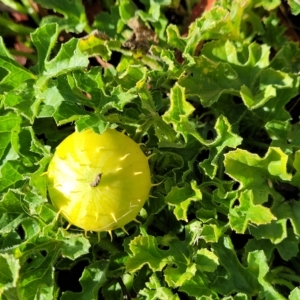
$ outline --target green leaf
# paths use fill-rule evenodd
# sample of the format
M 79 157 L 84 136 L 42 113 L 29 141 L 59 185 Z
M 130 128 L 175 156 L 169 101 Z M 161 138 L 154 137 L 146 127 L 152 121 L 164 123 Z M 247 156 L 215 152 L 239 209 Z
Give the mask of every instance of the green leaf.
M 169 266 L 168 265 L 164 271 L 164 276 L 166 281 L 170 287 L 174 288 L 182 286 L 184 282 L 188 281 L 192 278 L 193 278 L 196 272 L 196 268 L 195 264 L 193 264 L 189 266 L 184 270 L 183 268 L 174 268 Z
M 299 243 L 299 237 L 295 235 L 291 228 L 288 228 L 288 236 L 279 244 L 276 247 L 281 257 L 286 261 L 288 261 L 293 257 L 297 256 L 298 251 L 299 251 L 298 247 Z
M 142 86 L 144 81 L 145 81 L 146 72 L 146 68 L 139 66 L 127 66 L 129 67 L 116 78 L 117 81 L 120 85 L 122 82 L 122 86 L 126 89 L 130 89 L 140 85 Z
M 200 237 L 206 241 L 208 243 L 217 243 L 220 238 L 223 234 L 223 224 L 220 224 L 216 223 L 218 224 L 204 224 L 202 228 Z
M 255 112 L 258 116 L 266 122 L 273 120 L 277 120 L 286 121 L 290 119 L 290 114 L 286 111 L 285 106 L 290 100 L 298 94 L 299 84 L 299 78 L 295 75 L 273 70 L 269 68 L 264 70 L 261 75 L 259 87 L 261 90 L 268 89 L 275 91 L 274 98 L 266 102 L 263 106 L 258 108 Z
M 102 76 L 102 71 L 100 67 L 91 67 L 89 71 L 85 72 L 82 70 L 76 70 L 73 72 L 73 76 L 75 83 L 78 88 L 79 89 L 87 92 L 91 94 L 92 98 L 95 97 L 101 97 L 101 93 L 99 93 L 99 90 L 104 90 L 104 84 Z
M 8 192 L 4 194 L 4 195 L 0 201 L 0 212 L 3 213 L 8 213 L 21 214 L 24 212 L 24 208 L 22 207 L 20 199 L 23 195 L 19 192 L 18 191 L 8 190 Z
M 300 205 L 298 201 L 292 200 L 290 201 L 280 202 L 275 205 L 274 206 L 272 210 L 273 214 L 279 219 L 284 222 L 288 219 L 289 219 L 292 225 L 295 234 L 298 236 L 300 235 Z
M 197 255 L 195 261 L 196 261 L 197 269 L 198 269 L 202 272 L 214 272 L 218 266 L 219 264 L 219 260 L 217 256 L 212 252 L 207 249 L 204 248 L 197 251 Z
M 286 154 L 279 148 L 270 147 L 264 157 L 260 158 L 257 154 L 253 154 L 247 151 L 240 149 L 226 153 L 224 162 L 226 173 L 240 184 L 239 190 L 253 190 L 253 202 L 255 205 L 265 203 L 268 199 L 268 194 L 272 193 L 267 180 L 272 180 L 274 179 L 290 181 L 292 175 L 287 173 L 286 166 L 288 158 Z
M 154 151 L 155 155 L 154 155 L 152 160 L 155 166 L 156 176 L 158 177 L 158 181 L 160 180 L 164 180 L 165 176 L 166 175 L 170 177 L 175 177 L 176 175 L 176 171 L 177 171 L 183 167 L 184 163 L 184 162 L 181 156 L 173 152 L 165 151 Z
M 121 86 L 116 86 L 118 87 L 113 88 L 110 96 L 106 96 L 104 93 L 101 98 L 101 100 L 98 104 L 98 107 L 103 109 L 103 112 L 111 108 L 114 108 L 122 112 L 126 104 L 131 103 L 137 96 L 136 92 L 134 90 L 136 89 L 130 89 L 126 91 L 125 92 Z
M 6 161 L 0 168 L 0 179 L 1 177 L 0 185 L 0 191 L 2 191 L 8 188 L 9 187 L 14 187 L 16 183 L 23 179 L 24 167 L 23 169 L 20 165 L 18 161 Z
M 20 298 L 31 300 L 38 298 L 42 296 L 46 299 L 53 297 L 54 284 L 53 265 L 58 256 L 58 251 L 54 249 L 56 243 L 48 244 L 49 245 L 45 244 L 42 250 L 46 250 L 46 254 L 41 254 L 38 250 L 32 252 L 35 254 L 34 259 L 28 261 L 22 265 L 21 272 L 20 281 L 18 285 L 18 294 Z
M 105 131 L 108 127 L 108 125 L 106 121 L 99 115 L 93 114 L 94 115 L 84 117 L 80 117 L 79 120 L 76 121 L 76 126 L 79 132 L 87 128 L 93 128 L 94 131 L 100 134 Z
M 293 177 L 292 180 L 292 182 L 295 186 L 299 186 L 298 185 L 300 178 L 300 150 L 299 150 L 295 152 L 295 155 L 293 165 L 296 171 L 296 172 Z
M 240 292 L 245 293 L 250 296 L 256 293 L 259 287 L 258 280 L 256 276 L 252 272 L 250 264 L 247 268 L 241 265 L 237 257 L 231 242 L 229 238 L 225 238 L 220 240 L 217 244 L 213 244 L 213 248 L 217 255 L 219 259 L 220 264 L 225 267 L 228 272 L 226 277 L 219 277 L 216 283 L 216 286 L 220 292 L 225 293 Z
M 282 119 L 284 114 L 282 106 L 297 93 L 296 90 L 298 83 L 295 77 L 288 74 L 267 68 L 269 64 L 269 49 L 266 45 L 260 46 L 254 43 L 249 45 L 245 45 L 240 49 L 231 42 L 219 40 L 208 43 L 203 47 L 202 54 L 199 58 L 195 58 L 195 64 L 188 68 L 189 76 L 180 79 L 179 84 L 186 88 L 186 96 L 199 96 L 201 103 L 205 106 L 210 106 L 219 99 L 222 94 L 240 95 L 248 109 L 256 109 L 268 103 L 269 110 L 264 109 L 259 111 L 260 115 L 264 111 L 264 117 L 270 119 L 270 112 L 277 115 L 277 119 Z M 273 109 L 274 103 L 279 106 L 277 110 Z M 286 96 L 284 99 L 282 95 L 283 91 Z
M 137 8 L 133 1 L 125 0 L 121 0 L 119 6 L 119 13 L 121 18 L 125 25 L 131 18 L 133 18 L 134 17 L 137 10 Z
M 158 244 L 156 238 L 152 236 L 144 236 L 146 237 L 139 236 L 132 240 L 129 246 L 133 254 L 126 262 L 126 269 L 130 272 L 134 272 L 143 267 L 143 265 L 148 264 L 150 268 L 154 271 L 161 271 L 164 267 L 169 261 L 168 259 L 168 255 L 163 251 L 158 248 Z
M 40 167 L 39 168 L 37 171 L 31 174 L 30 183 L 30 185 L 38 190 L 40 194 L 41 195 L 45 198 L 47 197 L 47 193 L 46 178 L 44 172 L 46 171 L 46 167 L 47 167 L 50 160 L 50 156 L 47 156 L 40 160 L 38 163 Z
M 109 39 L 104 35 L 97 31 L 93 31 L 91 34 L 79 40 L 79 48 L 81 52 L 89 56 L 95 56 L 99 55 L 103 60 L 107 61 L 110 59 L 111 53 L 111 52 L 106 42 Z
M 259 0 L 255 0 L 253 4 L 255 4 L 257 7 L 260 6 L 264 7 L 266 10 L 272 10 L 279 6 L 281 4 L 280 0 L 273 0 L 267 1 Z
M 171 6 L 169 7 L 175 6 L 173 7 L 179 6 L 174 3 L 171 3 L 175 1 L 169 0 L 155 0 L 153 1 L 145 0 L 140 1 L 143 2 L 146 7 L 146 8 L 151 15 L 152 13 L 152 17 L 155 19 L 157 19 L 159 18 L 160 10 L 161 9 L 166 6 Z
M 190 58 L 194 54 L 200 41 L 205 40 L 222 39 L 225 35 L 228 39 L 237 40 L 241 39 L 239 29 L 242 18 L 243 15 L 248 3 L 245 1 L 244 5 L 240 5 L 236 2 L 232 2 L 232 9 L 230 13 L 226 8 L 219 6 L 214 7 L 204 14 L 198 19 L 190 25 L 187 37 L 182 38 L 176 26 L 171 25 L 167 28 L 168 44 L 178 49 L 183 52 L 183 56 L 192 61 L 196 57 Z
M 79 33 L 86 29 L 88 24 L 86 16 L 84 7 L 81 2 L 82 1 L 76 0 L 61 1 L 59 0 L 37 0 L 36 2 L 46 8 L 52 9 L 56 12 L 62 14 L 65 18 L 57 17 L 51 18 L 51 22 L 53 23 L 57 22 L 60 25 L 61 29 L 65 29 L 67 31 L 71 31 Z M 45 23 L 45 18 L 44 21 Z
M 249 230 L 254 237 L 259 240 L 260 239 L 270 239 L 270 241 L 274 244 L 278 244 L 282 242 L 287 236 L 286 226 L 287 220 L 283 219 L 278 219 L 280 220 L 273 221 L 269 224 L 257 226 L 253 226 L 249 227 Z M 274 213 L 276 217 L 277 214 Z
M 238 233 L 245 233 L 248 226 L 252 223 L 256 225 L 267 224 L 276 219 L 276 217 L 271 213 L 270 209 L 266 208 L 261 205 L 255 205 L 253 202 L 253 192 L 250 190 L 246 190 L 241 193 L 239 199 L 240 205 L 233 207 L 230 211 L 229 220 L 231 228 L 235 230 Z
M 103 260 L 101 260 L 93 263 L 84 269 L 82 275 L 79 280 L 82 287 L 82 292 L 78 293 L 67 291 L 63 293 L 61 299 L 64 300 L 74 299 L 85 300 L 85 299 L 96 300 L 98 299 L 98 290 L 105 284 L 107 280 L 108 262 Z
M 272 142 L 271 146 L 274 147 L 278 147 L 282 149 L 285 153 L 287 153 L 291 152 L 290 147 L 289 143 L 288 145 L 289 134 L 291 130 L 291 126 L 289 122 L 287 121 L 281 121 L 273 120 L 267 123 L 266 123 L 265 127 L 269 135 L 272 140 Z
M 229 64 L 223 63 L 216 63 L 210 60 L 204 56 L 199 56 L 201 57 L 194 59 L 196 60 L 196 64 L 188 69 L 189 73 L 189 77 L 183 77 L 179 80 L 179 84 L 186 89 L 186 97 L 194 96 L 198 96 L 200 98 L 202 105 L 206 107 L 211 105 L 218 100 L 222 93 L 230 93 L 234 95 L 238 95 L 238 92 L 241 86 L 241 82 L 239 80 L 238 75 Z
M 291 11 L 293 15 L 297 15 L 300 14 L 300 5 L 298 1 L 296 0 L 288 0 L 289 6 L 290 4 Z
M 57 240 L 63 242 L 64 244 L 61 248 L 61 255 L 70 259 L 74 260 L 79 257 L 87 253 L 90 247 L 90 243 L 89 242 L 86 238 L 81 235 L 77 235 L 71 234 L 62 229 L 60 229 L 57 234 L 56 236 Z
M 6 93 L 3 97 L 3 102 L 5 109 L 9 109 L 14 110 L 16 114 L 26 118 L 33 124 L 34 119 L 37 114 L 37 110 L 40 102 L 40 100 L 35 98 L 35 92 L 33 87 L 34 83 L 34 80 L 28 80 L 22 84 L 16 89 L 10 92 Z
M 4 291 L 4 295 L 5 295 L 5 291 L 10 289 L 11 288 L 16 287 L 18 278 L 19 277 L 20 263 L 18 259 L 17 259 L 12 255 L 5 253 L 4 254 L 0 253 L 0 263 L 1 267 L 0 278 L 0 297 Z
M 179 220 L 183 220 L 187 222 L 188 221 L 187 214 L 187 210 L 192 200 L 193 201 L 197 201 L 202 199 L 202 195 L 200 190 L 197 187 L 196 181 L 192 181 L 189 187 L 187 184 L 186 186 L 181 188 L 175 187 L 173 187 L 171 191 L 168 194 L 165 199 L 168 204 L 172 206 L 175 206 L 174 213 L 178 221 Z
M 103 32 L 112 38 L 113 38 L 121 31 L 121 27 L 123 27 L 123 23 L 121 19 L 120 18 L 119 11 L 119 7 L 116 5 L 110 7 L 110 13 L 103 11 L 96 15 L 93 27 L 97 29 L 101 32 Z
M 275 299 L 282 300 L 286 299 L 286 298 L 276 291 L 270 282 L 267 281 L 267 275 L 269 271 L 269 267 L 265 255 L 263 251 L 256 251 L 249 253 L 247 260 L 248 260 L 249 269 L 251 270 L 254 275 L 256 275 L 257 279 L 261 286 L 260 290 L 261 290 L 259 294 L 264 299 Z
M 275 55 L 271 62 L 270 66 L 274 69 L 288 73 L 292 73 L 296 74 L 299 72 L 300 68 L 300 51 L 297 45 L 297 43 L 292 42 L 288 42 L 283 45 L 282 46 Z
M 56 77 L 63 73 L 69 72 L 76 69 L 88 67 L 87 66 L 89 62 L 87 57 L 85 54 L 81 53 L 80 49 L 78 45 L 78 41 L 74 38 L 63 44 L 57 55 L 51 60 L 45 62 L 45 70 L 44 75 L 48 77 Z
M 45 63 L 50 57 L 51 51 L 55 44 L 57 40 L 59 32 L 58 31 L 58 25 L 56 24 L 46 24 L 36 29 L 31 35 L 31 39 L 37 50 L 38 54 L 38 69 L 40 74 L 44 73 L 45 67 Z
M 150 72 L 148 73 L 151 78 L 151 84 L 158 88 L 163 84 L 166 79 L 176 79 L 180 77 L 184 72 L 184 70 L 177 60 L 175 54 L 172 50 L 166 49 L 164 49 L 158 46 L 152 44 L 151 48 L 151 52 L 155 55 L 161 59 L 161 63 L 164 64 L 163 69 L 162 71 Z M 167 68 L 167 73 L 166 71 Z
M 164 11 L 167 9 L 171 7 L 167 5 L 173 0 L 161 0 L 157 1 L 155 0 L 153 1 L 144 1 L 148 9 L 145 9 L 148 11 L 140 10 L 139 11 L 135 13 L 146 23 L 151 22 L 152 27 L 154 28 L 155 32 L 158 35 L 161 40 L 165 40 L 165 32 L 167 24 L 169 23 L 164 13 Z
M 7 50 L 4 44 L 2 37 L 0 37 L 0 94 L 10 91 L 19 87 L 23 83 L 27 81 L 35 78 L 35 76 L 29 71 L 18 64 L 11 56 Z
M 210 221 L 210 219 L 215 219 L 217 218 L 217 214 L 216 209 L 210 209 L 212 210 L 201 208 L 199 210 L 198 208 L 196 215 L 198 219 L 205 223 L 206 222 Z
M 245 247 L 245 254 L 247 255 L 251 252 L 262 250 L 267 260 L 270 260 L 272 258 L 273 252 L 276 246 L 271 241 L 267 239 L 263 239 L 257 240 L 255 238 L 251 238 L 247 243 Z
M 268 58 L 269 54 L 269 49 L 266 45 L 261 46 L 254 43 L 249 45 L 245 44 L 241 49 L 236 47 L 233 42 L 220 40 L 208 43 L 203 47 L 202 56 L 195 60 L 196 64 L 189 69 L 192 76 L 192 80 L 184 78 L 179 81 L 183 86 L 187 88 L 187 95 L 197 95 L 204 106 L 208 106 L 217 101 L 222 93 L 229 93 L 233 95 L 238 95 L 241 91 L 241 95 L 247 107 L 252 109 L 258 107 L 268 100 L 270 96 L 267 92 L 261 94 L 257 88 L 256 82 L 264 68 L 268 66 L 269 62 Z M 253 94 L 248 96 L 251 98 L 243 98 L 245 88 Z M 257 99 L 252 98 L 256 94 Z
M 221 163 L 220 163 L 225 147 L 235 148 L 242 143 L 242 138 L 238 136 L 232 132 L 232 128 L 228 121 L 225 117 L 221 115 L 217 120 L 215 127 L 216 132 L 217 136 L 214 141 L 209 143 L 209 147 L 211 150 L 208 159 L 203 160 L 199 165 L 205 172 L 210 178 L 214 178 Z
M 291 290 L 291 292 L 288 299 L 291 300 L 297 300 L 300 296 L 300 288 L 296 287 L 295 290 L 294 288 L 292 292 Z
M 214 296 L 217 297 L 217 293 L 212 289 L 208 287 L 208 279 L 202 274 L 198 272 L 196 272 L 196 274 L 191 278 L 182 282 L 182 284 L 179 289 L 181 291 L 192 297 L 197 297 L 200 295 L 204 298 L 202 299 L 207 299 L 209 296 L 211 300 L 212 298 L 210 297 Z
M 290 42 L 285 33 L 286 29 L 282 24 L 280 20 L 280 17 L 276 14 L 276 10 L 275 10 L 270 12 L 270 13 L 267 17 L 262 20 L 263 22 L 263 30 L 261 31 L 264 36 L 265 43 L 271 46 L 277 52 L 275 56 L 277 56 L 278 52 L 281 52 L 281 49 L 285 47 Z M 285 71 L 289 68 L 281 68 L 277 70 Z M 290 64 L 289 62 L 288 65 Z M 289 72 L 291 71 L 286 71 Z
M 158 239 L 152 236 L 139 236 L 132 240 L 129 246 L 132 253 L 131 257 L 129 257 L 126 263 L 126 269 L 130 272 L 134 272 L 141 268 L 146 264 L 154 271 L 160 271 L 168 264 L 176 264 L 179 269 L 185 270 L 190 263 L 190 261 L 187 242 L 178 241 L 176 237 L 168 235 L 165 235 L 158 244 Z M 158 247 L 159 244 L 165 245 L 170 248 L 167 250 L 160 250 Z
M 290 100 L 298 94 L 299 84 L 300 81 L 298 76 L 295 76 L 291 74 L 287 74 L 282 72 L 278 72 L 271 69 L 268 69 L 262 73 L 260 85 L 261 88 L 264 89 L 270 86 L 276 90 L 275 98 L 265 103 L 264 106 L 258 108 L 255 112 L 261 120 L 264 120 L 264 122 L 275 120 L 286 121 L 290 119 L 290 114 L 286 111 L 285 106 Z
M 22 120 L 19 116 L 13 113 L 10 113 L 0 116 L 0 133 L 1 137 L 0 144 L 0 157 L 1 163 L 3 160 L 10 159 L 15 159 L 17 156 L 18 145 L 14 142 L 14 133 L 18 133 L 20 131 L 20 127 Z
M 4 213 L 1 217 L 0 222 L 1 227 L 0 228 L 0 234 L 7 234 L 10 232 L 14 231 L 23 221 L 27 219 L 27 217 L 24 213 L 20 214 L 17 215 Z
M 40 107 L 40 110 L 38 116 L 39 118 L 54 117 L 57 124 L 64 124 L 78 119 L 82 116 L 88 115 L 88 112 L 81 107 L 78 103 L 82 101 L 76 99 L 73 94 L 73 97 L 68 94 L 64 93 L 66 86 L 61 89 L 60 81 L 64 79 L 60 78 L 58 81 L 54 80 L 50 81 L 48 87 L 43 94 L 41 94 L 44 99 L 43 103 Z
M 38 96 L 41 97 L 40 93 L 44 90 L 44 85 L 49 79 L 53 77 L 57 77 L 62 74 L 70 72 L 74 70 L 85 68 L 89 64 L 88 57 L 81 52 L 78 45 L 79 41 L 74 38 L 63 44 L 55 57 L 50 60 L 49 57 L 56 41 L 58 36 L 58 29 L 56 25 L 51 24 L 47 24 L 37 30 L 32 36 L 33 41 L 38 51 L 40 57 L 39 62 L 39 70 L 40 76 L 35 86 L 35 90 Z M 44 43 L 44 39 L 43 36 L 46 36 L 47 42 Z
M 160 299 L 165 300 L 177 300 L 181 299 L 177 296 L 179 295 L 174 295 L 170 289 L 166 287 L 162 287 L 155 273 L 154 272 L 150 278 L 149 282 L 146 282 L 146 287 L 148 287 L 142 290 L 141 290 L 139 294 L 146 297 L 145 299 L 150 300 Z
M 183 52 L 185 48 L 186 44 L 186 42 L 181 36 L 179 32 L 178 27 L 172 24 L 170 24 L 167 28 L 167 32 L 166 30 L 167 36 L 167 40 L 169 45 Z
M 185 129 L 189 126 L 189 122 L 188 117 L 192 114 L 195 109 L 191 104 L 186 101 L 184 93 L 185 89 L 180 86 L 181 85 L 176 84 L 171 90 L 170 101 L 171 101 L 169 110 L 165 112 L 162 118 L 168 124 L 172 124 L 176 132 L 180 132 L 187 140 L 188 131 Z

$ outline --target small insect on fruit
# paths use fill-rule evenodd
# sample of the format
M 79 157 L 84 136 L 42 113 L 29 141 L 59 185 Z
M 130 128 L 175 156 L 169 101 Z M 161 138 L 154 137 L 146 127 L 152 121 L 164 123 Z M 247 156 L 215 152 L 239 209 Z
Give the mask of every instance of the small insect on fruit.
M 48 168 L 47 175 L 49 196 L 61 215 L 72 224 L 77 226 L 87 231 L 106 231 L 110 232 L 115 229 L 120 228 L 124 229 L 124 225 L 133 220 L 139 212 L 148 198 L 151 186 L 150 170 L 147 158 L 141 150 L 138 144 L 124 134 L 112 129 L 108 129 L 101 134 L 97 134 L 91 128 L 80 132 L 75 132 L 62 141 L 57 148 Z

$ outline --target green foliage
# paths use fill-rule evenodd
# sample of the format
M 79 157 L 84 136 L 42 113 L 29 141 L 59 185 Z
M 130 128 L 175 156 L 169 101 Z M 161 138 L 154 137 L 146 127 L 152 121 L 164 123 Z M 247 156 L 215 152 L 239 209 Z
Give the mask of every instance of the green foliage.
M 6 14 L 0 15 L 0 25 L 7 21 L 7 29 L 1 29 L 0 50 L 0 298 L 5 300 L 16 299 L 143 299 L 290 299 L 300 299 L 300 254 L 299 249 L 300 223 L 299 184 L 300 180 L 299 91 L 300 53 L 298 45 L 290 40 L 286 27 L 278 18 L 281 2 L 276 0 L 216 1 L 213 7 L 191 23 L 191 15 L 196 1 L 163 0 L 115 1 L 111 0 L 101 1 L 100 11 L 88 18 L 89 7 L 80 1 L 34 0 L 49 14 L 43 17 L 31 8 L 30 1 L 4 0 L 2 5 L 30 18 L 32 26 L 17 24 Z M 137 217 L 138 222 L 125 225 L 128 235 L 121 230 L 114 230 L 111 240 L 107 233 L 86 233 L 75 227 L 65 230 L 67 224 L 60 218 L 48 198 L 45 172 L 57 145 L 75 129 L 79 131 L 90 128 L 99 133 L 108 128 L 123 130 L 140 145 L 149 158 L 153 184 L 151 196 Z M 31 53 L 17 53 L 11 46 L 12 34 L 27 46 Z M 285 4 L 295 16 L 299 14 L 299 1 L 291 0 Z M 80 274 L 67 286 L 68 274 L 77 268 Z M 23 56 L 28 60 L 23 65 L 17 62 L 15 55 Z

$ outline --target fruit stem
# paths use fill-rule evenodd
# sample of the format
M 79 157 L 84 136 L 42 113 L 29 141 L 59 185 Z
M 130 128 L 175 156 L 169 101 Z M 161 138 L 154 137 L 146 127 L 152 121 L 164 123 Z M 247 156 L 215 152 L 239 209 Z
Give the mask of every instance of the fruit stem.
M 103 173 L 98 173 L 100 174 L 97 174 L 95 178 L 90 184 L 91 187 L 95 187 L 98 186 L 101 180 L 102 176 Z

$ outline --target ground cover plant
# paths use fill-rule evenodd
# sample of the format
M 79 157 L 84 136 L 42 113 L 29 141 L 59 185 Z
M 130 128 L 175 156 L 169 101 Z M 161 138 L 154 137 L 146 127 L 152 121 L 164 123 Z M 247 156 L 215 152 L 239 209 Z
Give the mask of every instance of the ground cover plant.
M 300 255 L 299 251 L 300 219 L 299 187 L 300 183 L 299 79 L 300 61 L 298 15 L 300 11 L 299 1 L 221 0 L 212 2 L 168 0 L 105 1 L 53 0 L 3 0 L 0 4 L 0 220 L 0 298 L 5 300 L 20 299 L 110 299 L 300 299 Z M 139 144 L 149 159 L 152 183 L 151 196 L 137 216 L 138 223 L 133 221 L 124 226 L 127 233 L 121 229 L 113 230 L 112 237 L 106 232 L 101 232 L 99 240 L 96 232 L 86 233 L 75 225 L 66 230 L 68 223 L 62 218 L 57 218 L 57 210 L 49 199 L 45 174 L 56 147 L 70 134 L 89 128 L 100 134 L 110 127 L 122 131 Z

